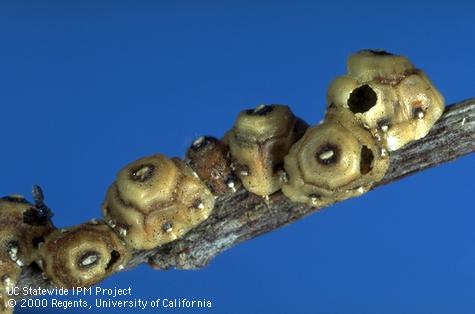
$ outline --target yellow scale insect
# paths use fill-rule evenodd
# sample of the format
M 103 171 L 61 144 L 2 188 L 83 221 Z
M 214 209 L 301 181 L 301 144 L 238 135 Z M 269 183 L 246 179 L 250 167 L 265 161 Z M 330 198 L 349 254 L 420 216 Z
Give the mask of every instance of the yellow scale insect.
M 207 136 L 196 139 L 187 151 L 184 161 L 158 154 L 138 159 L 120 170 L 115 181 L 108 189 L 102 207 L 104 221 L 96 221 L 65 229 L 55 230 L 51 223 L 49 209 L 44 205 L 41 189 L 34 189 L 35 205 L 29 203 L 19 196 L 0 198 L 0 313 L 9 313 L 6 304 L 6 290 L 17 282 L 23 265 L 29 265 L 35 261 L 54 284 L 66 288 L 91 286 L 124 267 L 131 257 L 134 250 L 150 250 L 181 238 L 206 220 L 212 214 L 216 198 L 235 192 L 241 184 L 246 190 L 270 201 L 269 196 L 279 191 L 292 201 L 306 204 L 312 207 L 323 207 L 338 201 L 363 194 L 383 178 L 389 166 L 389 154 L 427 134 L 444 110 L 444 99 L 422 71 L 415 68 L 407 58 L 382 51 L 364 50 L 350 56 L 347 66 L 348 73 L 335 79 L 328 88 L 325 120 L 311 128 L 285 105 L 262 105 L 241 112 L 232 127 L 221 140 Z
M 176 158 L 169 159 L 163 155 L 158 154 L 140 159 L 130 164 L 120 171 L 115 182 L 109 189 L 103 205 L 103 213 L 106 220 L 113 229 L 117 230 L 119 234 L 129 246 L 135 249 L 151 249 L 172 241 L 181 237 L 191 229 L 209 217 L 214 205 L 214 197 L 205 184 L 201 181 L 193 170 L 182 161 Z
M 48 208 L 43 202 L 43 194 L 41 190 L 38 186 L 34 186 L 33 191 L 33 195 L 35 199 L 35 204 L 31 204 L 22 195 L 12 195 L 0 198 L 0 303 L 0 313 L 10 313 L 14 310 L 8 306 L 7 301 L 9 298 L 7 295 L 8 289 L 12 289 L 17 283 L 23 268 L 33 263 L 38 254 L 38 249 L 45 240 L 45 237 L 52 232 L 54 228 L 50 220 L 51 214 Z
M 348 74 L 340 77 L 333 81 L 328 90 L 326 118 L 324 122 L 308 130 L 301 140 L 294 145 L 285 159 L 285 169 L 290 180 L 283 186 L 282 192 L 293 201 L 306 203 L 311 206 L 320 207 L 367 192 L 374 184 L 383 178 L 388 166 L 388 153 L 425 136 L 430 130 L 437 119 L 442 115 L 444 108 L 443 98 L 422 71 L 415 68 L 407 58 L 383 51 L 363 50 L 350 56 L 348 63 Z
M 233 161 L 233 167 L 237 175 L 241 180 L 246 190 L 258 195 L 266 197 L 280 190 L 285 178 L 283 171 L 283 161 L 290 148 L 303 134 L 307 128 L 307 124 L 293 115 L 288 106 L 280 105 L 266 105 L 262 104 L 253 109 L 244 110 L 239 115 L 233 127 L 224 137 L 224 142 L 228 144 Z
M 372 132 L 376 138 L 380 139 L 387 150 L 394 151 L 411 142 L 425 136 L 442 114 L 444 110 L 444 100 L 442 96 L 423 72 L 413 66 L 407 58 L 382 51 L 364 50 L 350 56 L 347 66 L 348 70 L 347 75 L 342 76 L 333 81 L 328 89 L 327 102 L 328 108 L 337 107 L 351 111 L 357 120 Z
M 46 237 L 44 244 L 40 247 L 37 260 L 38 265 L 44 270 L 49 279 L 58 286 L 68 289 L 93 285 L 99 282 L 114 272 L 123 268 L 130 257 L 130 252 L 126 246 L 122 243 L 117 235 L 104 223 L 92 220 L 94 221 L 73 227 L 64 229 L 57 229 Z

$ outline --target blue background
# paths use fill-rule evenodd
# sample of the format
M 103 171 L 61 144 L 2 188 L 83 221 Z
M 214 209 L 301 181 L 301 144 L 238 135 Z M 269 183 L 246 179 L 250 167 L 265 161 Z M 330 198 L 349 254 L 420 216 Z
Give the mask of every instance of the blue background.
M 323 117 L 326 89 L 333 78 L 344 73 L 347 55 L 362 48 L 381 48 L 408 56 L 419 67 L 425 70 L 450 103 L 474 96 L 475 5 L 467 2 L 349 2 L 316 3 L 309 1 L 205 1 L 199 2 L 95 1 L 0 1 L 0 194 L 20 193 L 30 195 L 31 184 L 40 184 L 45 191 L 48 205 L 55 211 L 54 222 L 59 227 L 76 224 L 100 215 L 99 209 L 106 189 L 122 166 L 142 156 L 158 152 L 181 157 L 191 141 L 201 134 L 221 135 L 231 126 L 239 111 L 263 103 L 285 103 L 308 122 L 316 123 Z M 416 175 L 338 205 L 234 248 L 220 255 L 204 270 L 157 272 L 145 266 L 113 276 L 102 283 L 104 287 L 133 287 L 133 298 L 207 298 L 213 301 L 213 309 L 183 309 L 164 311 L 171 313 L 473 313 L 475 309 L 474 159 L 472 155 Z M 51 313 L 53 309 L 43 309 L 39 313 Z

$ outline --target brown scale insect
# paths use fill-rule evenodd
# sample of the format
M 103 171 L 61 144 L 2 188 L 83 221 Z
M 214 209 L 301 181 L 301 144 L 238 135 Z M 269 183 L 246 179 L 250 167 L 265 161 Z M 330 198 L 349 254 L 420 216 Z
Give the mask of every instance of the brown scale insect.
M 231 163 L 229 157 L 229 148 L 221 141 L 214 137 L 206 136 L 202 136 L 195 140 L 187 151 L 185 159 L 185 163 L 189 165 L 198 175 L 201 180 L 206 183 L 209 188 L 214 195 L 219 196 L 236 189 L 238 182 L 235 178 L 231 168 Z

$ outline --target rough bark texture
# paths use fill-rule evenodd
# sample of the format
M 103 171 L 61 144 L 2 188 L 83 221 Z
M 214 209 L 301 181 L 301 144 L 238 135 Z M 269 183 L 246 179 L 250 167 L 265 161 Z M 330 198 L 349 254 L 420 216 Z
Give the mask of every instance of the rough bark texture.
M 202 224 L 188 233 L 184 238 L 150 251 L 135 252 L 134 257 L 129 263 L 128 268 L 133 267 L 144 262 L 148 262 L 158 268 L 163 269 L 174 267 L 180 269 L 196 269 L 206 266 L 214 256 L 233 246 L 290 223 L 318 210 L 304 205 L 291 202 L 280 193 L 273 194 L 267 201 L 240 188 L 234 193 L 226 195 L 218 199 L 212 215 Z M 407 146 L 391 155 L 391 165 L 387 174 L 375 187 L 380 186 L 439 164 L 444 163 L 475 151 L 475 98 L 446 107 L 445 113 L 426 137 Z M 29 267 L 24 271 L 19 286 L 48 288 L 52 285 L 43 277 L 37 268 Z

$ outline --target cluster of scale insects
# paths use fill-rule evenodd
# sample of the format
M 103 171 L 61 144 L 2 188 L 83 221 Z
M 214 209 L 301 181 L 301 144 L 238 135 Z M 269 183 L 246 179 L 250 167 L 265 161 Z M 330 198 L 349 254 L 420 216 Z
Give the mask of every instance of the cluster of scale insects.
M 183 160 L 158 154 L 142 158 L 124 167 L 108 190 L 102 208 L 103 220 L 95 220 L 66 229 L 55 229 L 51 222 L 51 212 L 44 203 L 41 189 L 34 187 L 33 194 L 35 202 L 31 204 L 21 196 L 13 195 L 0 199 L 0 313 L 8 313 L 6 291 L 17 283 L 23 267 L 35 263 L 56 286 L 70 288 L 94 285 L 126 265 L 134 250 L 152 249 L 177 239 L 208 218 L 212 211 L 217 197 L 235 192 L 240 184 L 248 191 L 265 198 L 279 190 L 292 201 L 318 207 L 363 194 L 382 178 L 388 169 L 390 153 L 413 141 L 425 136 L 444 110 L 444 99 L 422 71 L 415 68 L 407 58 L 382 51 L 364 50 L 349 56 L 347 73 L 331 82 L 327 96 L 327 110 L 323 121 L 312 127 L 293 114 L 287 105 L 262 105 L 241 112 L 231 130 L 220 140 L 213 137 L 201 137 L 194 141 Z

